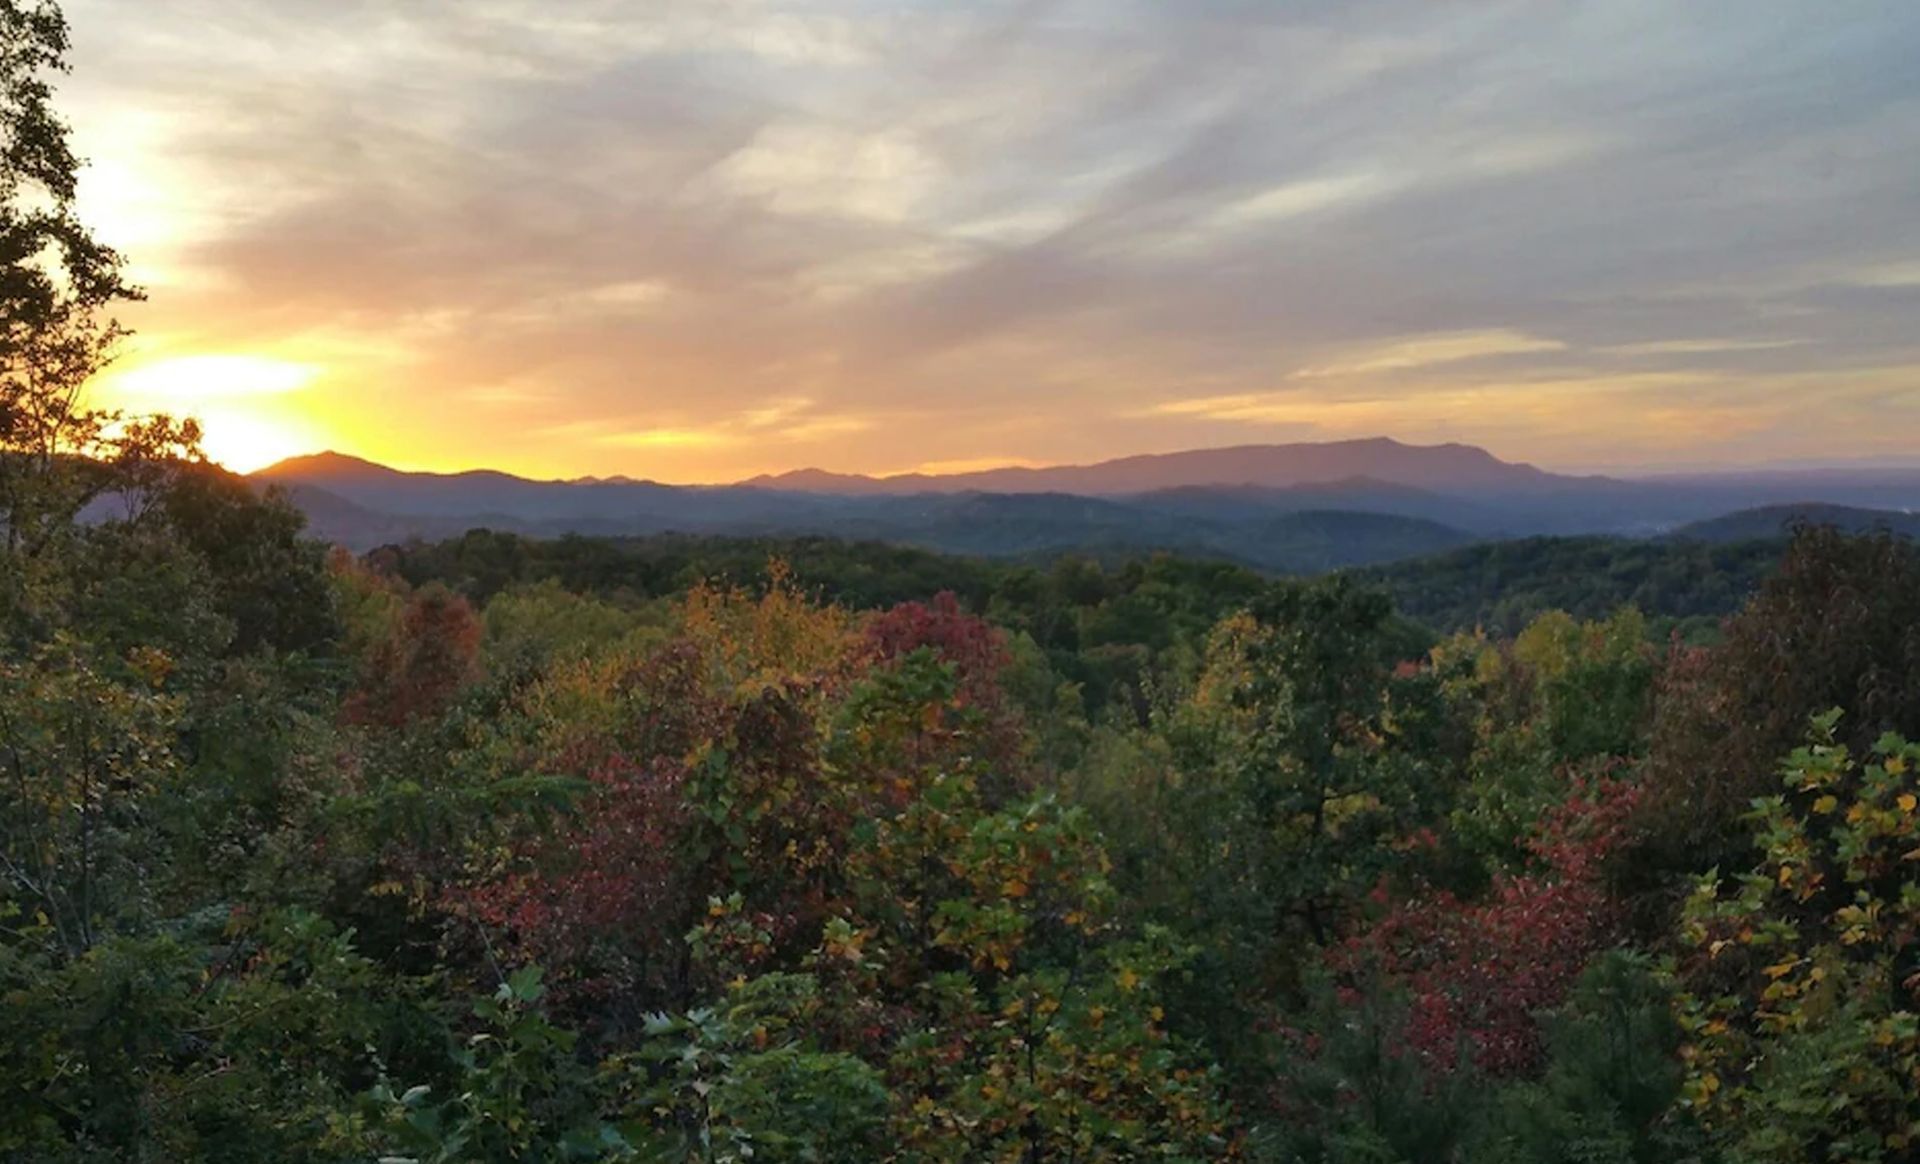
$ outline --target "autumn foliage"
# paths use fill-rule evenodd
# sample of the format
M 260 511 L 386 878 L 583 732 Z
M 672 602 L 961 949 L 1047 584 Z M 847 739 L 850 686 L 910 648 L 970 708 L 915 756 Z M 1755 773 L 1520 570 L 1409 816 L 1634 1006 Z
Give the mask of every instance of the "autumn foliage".
M 1383 883 L 1372 896 L 1380 915 L 1330 954 L 1330 963 L 1353 983 L 1386 980 L 1408 994 L 1407 1049 L 1434 1070 L 1451 1071 L 1464 1061 L 1494 1077 L 1522 1076 L 1541 1067 L 1544 1046 L 1542 1018 L 1559 1007 L 1589 962 L 1624 936 L 1624 906 L 1609 893 L 1605 877 L 1606 859 L 1620 848 L 1640 791 L 1631 781 L 1605 777 L 1571 791 L 1568 799 L 1542 816 L 1527 844 L 1530 862 L 1524 870 L 1497 873 L 1489 890 L 1469 900 L 1431 886 L 1408 894 Z
M 1914 1140 L 1913 746 L 1864 731 L 1907 724 L 1905 599 L 1884 596 L 1914 565 L 1889 543 L 1806 538 L 1781 577 L 1710 646 L 1654 642 L 1635 611 L 1592 622 L 1547 613 L 1509 640 L 1467 634 L 1436 642 L 1352 579 L 1276 582 L 1229 616 L 1177 631 L 1195 604 L 1164 595 L 1084 617 L 1091 653 L 1064 661 L 1036 644 L 1030 620 L 991 621 L 953 592 L 861 610 L 824 601 L 777 563 L 755 582 L 698 582 L 668 599 L 604 598 L 544 585 L 494 594 L 483 609 L 446 582 L 397 576 L 395 554 L 308 564 L 331 597 L 328 633 L 260 613 L 257 578 L 201 587 L 191 569 L 140 578 L 204 605 L 170 638 L 96 589 L 79 605 L 95 637 L 53 632 L 0 669 L 0 741 L 20 796 L 6 810 L 8 991 L 10 1046 L 93 1046 L 100 1071 L 83 1079 L 21 1054 L 6 1069 L 29 1114 L 0 1124 L 0 1145 L 58 1146 L 81 1134 L 203 1158 L 239 1109 L 259 1159 L 413 1159 L 1101 1161 L 1904 1161 Z M 1780 773 L 1753 774 L 1802 704 L 1842 702 Z M 287 654 L 223 633 L 225 602 L 287 641 Z M 1133 690 L 1090 709 L 1082 676 L 1112 675 L 1122 645 Z M 1059 580 L 1100 603 L 1097 570 L 1076 567 Z M 278 522 L 240 514 L 230 527 L 278 537 Z M 1691 837 L 1738 858 L 1709 871 Z M 1130 618 L 1147 624 L 1132 645 L 1111 641 Z
M 349 722 L 394 727 L 444 712 L 460 689 L 476 677 L 481 628 L 477 615 L 467 600 L 439 585 L 429 585 L 410 595 L 382 636 L 373 642 L 363 662 L 359 684 L 346 700 L 342 714 Z

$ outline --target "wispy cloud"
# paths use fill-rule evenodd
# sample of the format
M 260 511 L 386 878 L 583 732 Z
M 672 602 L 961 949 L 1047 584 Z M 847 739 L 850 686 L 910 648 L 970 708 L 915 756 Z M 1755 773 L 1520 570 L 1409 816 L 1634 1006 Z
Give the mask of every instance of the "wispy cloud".
M 1486 440 L 1525 458 L 1599 465 L 1684 431 L 1725 460 L 1846 453 L 1915 432 L 1920 404 L 1887 369 L 1920 366 L 1913 316 L 1920 275 L 1920 132 L 1910 63 L 1920 55 L 1920 8 L 1874 4 L 1844 20 L 1790 0 L 1739 5 L 1160 4 L 1129 0 L 991 0 L 960 6 L 885 0 L 483 0 L 455 5 L 372 5 L 321 0 L 70 0 L 77 68 L 61 94 L 93 169 L 81 187 L 87 214 L 132 256 L 154 297 L 128 314 L 157 354 L 270 358 L 325 370 L 279 398 L 287 425 L 400 464 L 710 480 L 811 463 L 849 469 L 1009 460 L 1059 461 L 1286 434 L 1382 431 L 1413 439 Z M 201 387 L 193 398 L 210 410 L 242 398 Z
M 573 422 L 548 428 L 545 435 L 572 438 L 585 437 L 595 444 L 611 447 L 660 450 L 712 450 L 754 445 L 803 445 L 869 431 L 875 424 L 870 417 L 820 413 L 809 398 L 788 398 L 768 401 L 711 424 L 641 424 L 632 420 L 618 421 Z
M 1846 281 L 1859 286 L 1875 288 L 1901 288 L 1920 287 L 1920 259 L 1911 261 L 1869 264 L 1850 271 Z
M 1439 333 L 1403 338 L 1378 348 L 1356 353 L 1344 361 L 1299 369 L 1294 375 L 1301 378 L 1362 376 L 1491 357 L 1562 351 L 1567 346 L 1559 340 L 1525 334 L 1511 329 L 1490 329 Z
M 758 199 L 774 212 L 788 215 L 844 216 L 890 222 L 905 222 L 942 177 L 941 164 L 910 133 L 895 130 L 860 135 L 834 127 L 801 123 L 775 123 L 768 126 L 711 172 L 719 192 Z
M 1771 339 L 1703 339 L 1680 339 L 1609 345 L 1600 350 L 1610 354 L 1635 357 L 1657 357 L 1679 355 L 1697 355 L 1768 351 L 1795 346 L 1806 341 L 1791 338 Z

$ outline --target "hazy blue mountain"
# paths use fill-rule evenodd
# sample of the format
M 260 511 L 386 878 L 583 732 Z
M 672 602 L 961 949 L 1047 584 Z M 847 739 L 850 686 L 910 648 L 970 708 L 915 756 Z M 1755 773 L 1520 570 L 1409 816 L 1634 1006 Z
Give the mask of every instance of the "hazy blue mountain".
M 1057 493 L 928 492 L 855 496 L 816 496 L 755 487 L 680 487 L 633 481 L 533 481 L 493 472 L 434 474 L 404 472 L 332 454 L 284 462 L 254 476 L 257 482 L 281 486 L 307 514 L 316 535 L 359 549 L 415 538 L 434 540 L 480 527 L 544 537 L 563 534 L 640 535 L 674 531 L 742 535 L 811 534 L 879 540 L 952 552 L 1003 557 L 1045 557 L 1067 552 L 1123 555 L 1158 549 L 1228 559 L 1269 571 L 1296 572 L 1381 562 L 1464 544 L 1475 535 L 1430 519 L 1406 514 L 1328 509 L 1327 503 L 1401 502 L 1440 513 L 1449 508 L 1446 498 L 1369 480 L 1277 491 L 1254 487 L 1214 491 L 1195 489 L 1149 497 L 1104 497 Z
M 1420 518 L 1473 529 L 1498 529 L 1507 519 L 1498 507 L 1430 490 L 1362 477 L 1284 487 L 1200 485 L 1184 486 L 1131 495 L 1123 498 L 1147 510 L 1196 518 L 1244 520 L 1276 514 L 1323 510 L 1376 513 Z
M 1223 512 L 1205 516 L 1173 514 L 1148 508 L 1136 502 L 1058 494 L 982 494 L 921 495 L 895 500 L 871 515 L 838 522 L 834 533 L 953 552 L 1000 556 L 1047 556 L 1069 551 L 1096 555 L 1161 550 L 1232 560 L 1273 572 L 1306 572 L 1387 561 L 1462 545 L 1475 539 L 1472 534 L 1423 519 L 1377 513 L 1312 510 Z
M 1560 477 L 1528 465 L 1505 462 L 1476 447 L 1460 444 L 1418 446 L 1382 437 L 1332 442 L 1242 446 L 1124 457 L 1088 465 L 1029 468 L 1013 467 L 947 475 L 914 474 L 877 478 L 808 469 L 751 479 L 740 484 L 761 488 L 854 495 L 909 492 L 1066 492 L 1095 495 L 1133 494 L 1198 485 L 1244 485 L 1277 488 L 1364 478 L 1391 484 L 1445 490 L 1553 488 L 1605 479 Z
M 1670 535 L 1673 539 L 1712 542 L 1727 542 L 1783 536 L 1796 524 L 1830 525 L 1851 533 L 1885 530 L 1905 536 L 1920 536 L 1920 514 L 1905 511 L 1873 509 L 1814 502 L 1750 508 L 1678 527 Z
M 357 549 L 413 537 L 433 539 L 479 527 L 541 536 L 683 533 L 854 537 L 995 556 L 1043 555 L 1069 551 L 1122 554 L 1157 548 L 1227 558 L 1268 570 L 1291 571 L 1387 561 L 1473 542 L 1542 535 L 1665 535 L 1723 539 L 1766 534 L 1794 514 L 1822 519 L 1809 506 L 1856 506 L 1830 512 L 1851 529 L 1858 498 L 1873 498 L 1875 511 L 1920 507 L 1920 471 L 1877 468 L 1681 476 L 1629 481 L 1548 473 L 1465 445 L 1414 446 L 1386 439 L 1311 444 L 1251 446 L 1119 459 L 1088 466 L 878 479 L 810 470 L 721 486 L 676 486 L 622 477 L 543 481 L 483 470 L 449 474 L 407 472 L 332 453 L 288 460 L 254 475 L 254 481 L 287 487 L 320 535 Z M 1724 526 L 1700 523 L 1731 514 Z
M 1250 564 L 1297 573 L 1312 573 L 1352 566 L 1374 565 L 1457 548 L 1480 540 L 1470 533 L 1425 519 L 1391 514 L 1329 510 L 1308 510 L 1279 515 L 1252 523 L 1232 535 Z
M 316 487 L 359 506 L 389 514 L 420 517 L 457 517 L 484 513 L 530 523 L 591 521 L 635 533 L 695 527 L 719 522 L 832 511 L 836 502 L 803 494 L 725 487 L 675 486 L 640 480 L 537 481 L 487 469 L 448 474 L 400 471 L 342 454 L 324 453 L 286 460 L 252 475 L 259 482 Z

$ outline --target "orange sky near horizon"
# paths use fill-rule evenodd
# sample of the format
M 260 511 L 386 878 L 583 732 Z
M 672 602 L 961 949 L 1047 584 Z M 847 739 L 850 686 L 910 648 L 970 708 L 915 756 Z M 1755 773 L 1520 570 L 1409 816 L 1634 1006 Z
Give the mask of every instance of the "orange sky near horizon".
M 82 156 L 81 214 L 126 254 L 150 298 L 121 312 L 138 333 L 92 391 L 102 405 L 198 416 L 209 456 L 240 472 L 328 448 L 402 468 L 719 482 L 809 466 L 874 474 L 1074 462 L 1195 447 L 1387 435 L 1416 444 L 1458 440 L 1550 468 L 1587 470 L 1913 456 L 1920 389 L 1920 93 L 1903 64 L 1920 44 L 1920 15 L 1894 7 L 1847 29 L 1780 2 L 1768 22 L 1638 5 L 1633 16 L 1532 10 L 1504 21 L 1449 6 L 1391 3 L 1394 19 L 1357 13 L 1088 7 L 933 9 L 878 0 L 587 5 L 566 14 L 528 0 L 371 12 L 304 1 L 70 0 L 75 72 L 60 87 Z

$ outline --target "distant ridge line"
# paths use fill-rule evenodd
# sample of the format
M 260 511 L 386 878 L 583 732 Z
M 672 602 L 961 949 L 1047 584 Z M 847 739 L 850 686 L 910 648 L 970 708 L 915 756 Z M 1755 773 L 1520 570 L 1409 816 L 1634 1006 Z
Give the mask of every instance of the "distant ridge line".
M 1134 456 L 1086 465 L 871 477 L 804 470 L 727 485 L 676 486 L 627 478 L 528 479 L 485 468 L 450 474 L 402 471 L 336 452 L 293 458 L 251 475 L 258 486 L 283 486 L 327 539 L 362 547 L 413 537 L 446 537 L 477 527 L 542 536 L 637 536 L 675 531 L 736 535 L 817 534 L 991 555 L 1162 549 L 1223 554 L 1270 570 L 1379 560 L 1461 539 L 1593 533 L 1648 537 L 1757 506 L 1817 502 L 1866 510 L 1920 510 L 1920 471 L 1863 471 L 1811 480 L 1800 474 L 1653 482 L 1555 474 L 1462 444 L 1419 446 L 1380 438 L 1315 444 L 1253 445 Z M 1775 516 L 1764 513 L 1694 530 L 1700 536 L 1772 526 Z
M 1568 477 L 1543 471 L 1528 463 L 1503 461 L 1480 447 L 1454 442 L 1431 445 L 1408 444 L 1385 436 L 1337 441 L 1239 445 L 1130 455 L 1082 464 L 1007 467 L 946 474 L 910 473 L 879 475 L 843 473 L 811 467 L 709 485 L 674 487 L 692 489 L 741 488 L 806 493 L 851 495 L 926 492 L 1060 492 L 1113 495 L 1189 487 L 1291 487 L 1361 480 L 1418 488 L 1476 488 L 1609 480 L 1601 477 Z M 447 473 L 399 470 L 348 454 L 328 451 L 289 458 L 250 474 L 260 480 L 297 479 L 314 483 L 336 478 L 509 479 L 550 485 L 667 487 L 655 481 L 627 476 L 563 479 L 525 478 L 483 467 Z
M 1193 486 L 1286 487 L 1367 478 L 1386 484 L 1431 488 L 1518 485 L 1555 481 L 1595 481 L 1604 479 L 1559 477 L 1525 463 L 1503 461 L 1479 447 L 1454 442 L 1418 446 L 1383 436 L 1339 441 L 1241 445 L 1153 454 L 1135 454 L 1090 463 L 1039 467 L 1015 466 L 947 474 L 910 473 L 875 476 L 808 468 L 753 477 L 736 483 L 744 487 L 841 494 L 969 491 L 1053 491 L 1101 494 L 1123 494 Z

